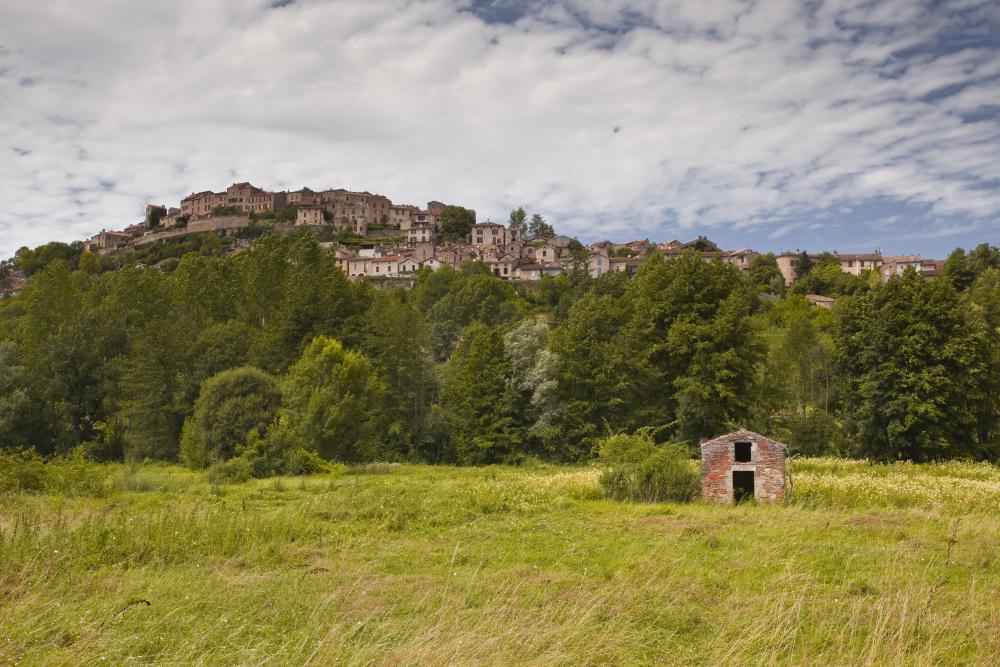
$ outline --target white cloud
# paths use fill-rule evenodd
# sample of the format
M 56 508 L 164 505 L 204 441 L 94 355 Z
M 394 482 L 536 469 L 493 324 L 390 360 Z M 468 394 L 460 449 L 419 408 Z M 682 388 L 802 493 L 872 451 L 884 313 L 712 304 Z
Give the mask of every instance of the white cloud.
M 745 238 L 791 239 L 839 209 L 875 200 L 930 211 L 913 237 L 940 238 L 967 232 L 995 233 L 1000 219 L 1000 190 L 975 184 L 1000 181 L 1000 127 L 995 116 L 963 124 L 963 115 L 981 112 L 1000 98 L 1000 66 L 995 49 L 978 42 L 943 54 L 943 37 L 1000 25 L 994 4 L 969 2 L 961 16 L 911 1 L 822 3 L 808 13 L 801 2 L 587 1 L 530 4 L 515 23 L 486 24 L 458 0 L 304 1 L 276 9 L 234 0 L 160 3 L 12 1 L 0 8 L 0 137 L 0 196 L 0 256 L 52 239 L 71 240 L 137 220 L 147 201 L 175 204 L 186 193 L 246 179 L 264 187 L 353 187 L 382 192 L 396 201 L 419 203 L 434 199 L 464 203 L 497 220 L 519 203 L 542 212 L 562 230 L 590 238 L 612 235 L 669 237 L 718 229 L 743 230 Z M 842 236 L 863 243 L 868 226 L 844 222 Z

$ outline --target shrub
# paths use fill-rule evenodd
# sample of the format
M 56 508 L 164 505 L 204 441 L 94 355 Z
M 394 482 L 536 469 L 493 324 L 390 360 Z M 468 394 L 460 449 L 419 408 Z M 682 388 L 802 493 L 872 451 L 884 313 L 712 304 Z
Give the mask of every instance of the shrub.
M 47 493 L 77 496 L 102 496 L 108 493 L 110 486 L 107 468 L 86 458 L 82 449 L 77 448 L 68 456 L 61 456 L 48 459 L 31 450 L 22 449 L 18 450 L 0 451 L 0 492 L 27 493 Z
M 252 472 L 249 463 L 242 457 L 214 463 L 207 469 L 207 475 L 208 481 L 214 484 L 233 483 L 239 483 L 247 481 L 252 478 Z
M 274 420 L 281 402 L 281 393 L 275 380 L 262 370 L 252 367 L 241 367 L 223 371 L 207 379 L 203 384 L 192 417 L 185 423 L 180 442 L 183 460 L 191 467 L 203 467 L 211 463 L 232 458 L 242 451 L 247 441 L 247 434 L 252 431 L 263 432 Z
M 644 502 L 656 502 L 671 501 L 686 502 L 696 497 L 700 488 L 700 477 L 695 465 L 690 459 L 686 445 L 675 443 L 656 445 L 649 436 L 619 434 L 604 439 L 599 445 L 600 458 L 608 466 L 600 476 L 599 481 L 607 497 L 617 500 L 628 500 Z

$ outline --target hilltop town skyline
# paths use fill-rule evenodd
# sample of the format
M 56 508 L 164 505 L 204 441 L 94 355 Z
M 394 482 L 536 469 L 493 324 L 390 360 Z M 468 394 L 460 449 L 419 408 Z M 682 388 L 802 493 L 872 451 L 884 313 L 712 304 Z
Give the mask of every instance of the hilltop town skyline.
M 563 234 L 576 239 L 588 246 L 601 241 L 609 241 L 622 244 L 645 240 L 653 244 L 664 243 L 681 238 L 695 238 L 709 235 L 718 242 L 719 247 L 749 249 L 761 254 L 772 253 L 776 255 L 794 252 L 849 254 L 868 253 L 879 253 L 889 256 L 904 256 L 945 257 L 954 247 L 947 244 L 931 246 L 942 247 L 942 251 L 931 254 L 913 249 L 928 246 L 908 238 L 896 239 L 883 247 L 867 247 L 861 242 L 844 244 L 840 247 L 826 247 L 813 243 L 794 244 L 784 236 L 776 238 L 768 235 L 757 235 L 736 229 L 710 228 L 677 229 L 675 235 L 665 233 L 668 228 L 659 231 L 659 235 L 641 235 L 639 230 L 626 230 L 616 237 L 606 234 L 577 234 L 557 221 L 545 218 Z M 128 228 L 133 229 L 144 220 L 152 200 L 146 199 L 139 208 L 140 213 L 128 220 L 114 221 L 89 230 L 85 236 L 44 238 L 35 243 L 20 247 L 35 247 L 51 241 L 69 243 L 88 239 L 100 233 Z M 251 181 L 240 181 L 232 185 L 245 185 L 282 198 L 278 202 L 285 202 L 287 194 L 292 196 L 288 203 L 300 203 L 294 193 L 309 192 L 356 192 L 348 187 L 329 187 L 313 190 L 306 186 L 295 189 L 275 190 L 251 185 Z M 201 189 L 180 197 L 181 206 L 175 207 L 164 205 L 166 209 L 176 208 L 178 215 L 182 214 L 183 202 L 215 191 L 211 189 Z M 490 215 L 477 215 L 477 222 L 508 223 L 509 212 Z M 17 247 L 6 248 L 0 240 L 0 260 L 13 257 Z M 360 190 L 356 191 L 383 199 L 390 205 L 393 201 L 375 188 L 375 192 Z M 990 239 L 973 239 L 969 247 Z M 395 204 L 407 208 L 420 208 L 412 204 Z M 204 207 L 198 211 L 207 214 L 210 209 Z M 170 226 L 172 219 L 168 219 L 164 227 Z M 469 209 L 475 212 L 477 207 L 469 205 Z M 429 201 L 443 206 L 441 202 Z M 528 211 L 536 212 L 525 205 Z
M 0 257 L 46 241 L 79 239 L 140 216 L 147 201 L 175 201 L 194 190 L 248 179 L 269 190 L 294 190 L 310 183 L 386 192 L 399 201 L 461 201 L 496 221 L 521 204 L 581 240 L 712 237 L 727 247 L 917 253 L 937 257 L 1000 237 L 1000 78 L 996 77 L 1000 10 L 995 2 L 938 3 L 904 0 L 795 3 L 475 0 L 239 2 L 212 0 L 200 4 L 172 3 L 154 8 L 94 1 L 83 11 L 71 4 L 14 2 L 4 4 L 0 83 L 5 93 L 0 170 Z

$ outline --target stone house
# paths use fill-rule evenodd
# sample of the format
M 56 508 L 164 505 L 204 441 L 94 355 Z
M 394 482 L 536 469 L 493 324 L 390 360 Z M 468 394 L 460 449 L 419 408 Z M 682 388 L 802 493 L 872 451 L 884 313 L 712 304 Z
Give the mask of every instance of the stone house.
M 776 262 L 786 285 L 791 285 L 796 280 L 796 269 L 799 262 L 800 252 L 785 251 L 775 257 Z M 819 259 L 820 255 L 816 254 L 807 255 L 815 262 Z
M 519 258 L 523 256 L 524 242 L 520 240 L 510 240 L 504 246 L 504 251 L 507 253 Z
M 558 260 L 560 253 L 559 249 L 552 245 L 547 243 L 537 246 L 529 246 L 524 249 L 524 257 L 532 259 L 539 263 L 546 263 Z
M 84 242 L 84 249 L 95 254 L 102 255 L 111 252 L 117 248 L 119 244 L 123 245 L 132 238 L 130 234 L 123 232 L 102 230 L 100 233 L 93 236 Z
M 398 273 L 400 274 L 415 273 L 419 271 L 421 267 L 421 263 L 412 257 L 406 257 L 398 262 Z
M 296 225 L 322 225 L 325 223 L 324 212 L 322 206 L 309 204 L 310 205 L 301 205 L 297 208 L 296 215 Z
M 563 268 L 558 264 L 549 264 L 534 263 L 530 264 L 524 264 L 516 268 L 514 272 L 514 277 L 527 281 L 534 281 L 539 280 L 544 276 L 555 276 L 563 273 Z
M 365 236 L 369 225 L 388 223 L 390 219 L 390 210 L 392 203 L 387 197 L 367 192 L 354 192 L 343 189 L 331 189 L 320 192 L 321 205 L 332 214 L 334 223 L 341 229 L 350 229 Z
M 835 298 L 814 294 L 806 294 L 805 299 L 814 307 L 818 307 L 828 309 L 832 309 L 835 302 Z
M 787 449 L 786 445 L 751 431 L 741 430 L 701 443 L 703 499 L 724 502 L 731 502 L 749 499 L 780 502 L 784 500 L 786 483 L 785 464 Z
M 611 270 L 611 260 L 606 250 L 600 249 L 591 252 L 588 259 L 588 271 L 591 277 L 597 278 Z
M 516 257 L 507 253 L 489 253 L 482 259 L 490 268 L 494 275 L 503 279 L 510 279 L 515 273 L 519 259 Z
M 291 191 L 286 194 L 286 203 L 298 206 L 312 206 L 321 204 L 321 198 L 319 194 L 306 187 L 296 191 Z
M 436 270 L 440 268 L 444 265 L 440 260 L 434 257 L 429 258 L 424 260 L 421 264 L 422 267 L 426 267 L 432 270 Z
M 428 224 L 416 224 L 409 227 L 407 231 L 407 243 L 432 243 L 434 239 L 434 229 L 432 225 Z
M 366 274 L 370 277 L 396 277 L 398 273 L 400 258 L 399 256 L 384 256 L 370 260 L 370 272 Z
M 880 270 L 882 265 L 882 255 L 878 252 L 873 253 L 861 254 L 848 254 L 838 255 L 842 272 L 852 275 L 859 276 L 864 270 Z
M 435 247 L 433 242 L 427 242 L 425 243 L 411 243 L 408 248 L 411 254 L 418 262 L 422 262 L 427 259 L 431 258 L 435 256 Z
M 610 259 L 610 270 L 618 272 L 625 272 L 633 275 L 641 265 L 644 260 L 642 257 L 616 257 Z
M 397 227 L 402 231 L 406 231 L 410 229 L 412 222 L 412 215 L 420 210 L 416 207 L 411 205 L 392 205 L 389 210 L 389 225 Z
M 749 272 L 752 261 L 759 254 L 750 249 L 742 249 L 740 250 L 734 250 L 722 251 L 721 256 L 723 261 L 737 267 L 743 272 Z
M 509 237 L 507 228 L 501 223 L 487 222 L 474 224 L 470 230 L 468 238 L 470 243 L 476 247 L 504 246 L 512 239 Z
M 919 272 L 922 268 L 923 259 L 918 255 L 908 255 L 904 256 L 890 256 L 884 257 L 880 269 L 881 277 L 882 281 L 887 281 L 894 276 L 900 276 L 905 272 L 906 268 L 910 267 Z

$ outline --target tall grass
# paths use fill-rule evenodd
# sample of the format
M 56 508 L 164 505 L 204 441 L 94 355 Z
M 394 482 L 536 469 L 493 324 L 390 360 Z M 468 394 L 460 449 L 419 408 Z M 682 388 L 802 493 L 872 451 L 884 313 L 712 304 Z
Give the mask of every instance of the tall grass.
M 632 664 L 669 665 L 785 664 L 918 665 L 1000 663 L 1000 521 L 992 510 L 997 469 L 978 465 L 880 466 L 827 459 L 794 462 L 795 499 L 785 506 L 621 503 L 603 499 L 598 469 L 551 466 L 464 468 L 393 465 L 351 470 L 349 474 L 214 485 L 202 474 L 168 466 L 87 465 L 99 485 L 68 483 L 69 475 L 44 468 L 83 465 L 62 459 L 39 469 L 29 460 L 0 495 L 0 664 L 81 665 L 523 664 L 528 665 Z M 960 493 L 913 492 L 930 479 L 965 490 Z M 851 489 L 878 488 L 864 496 Z

